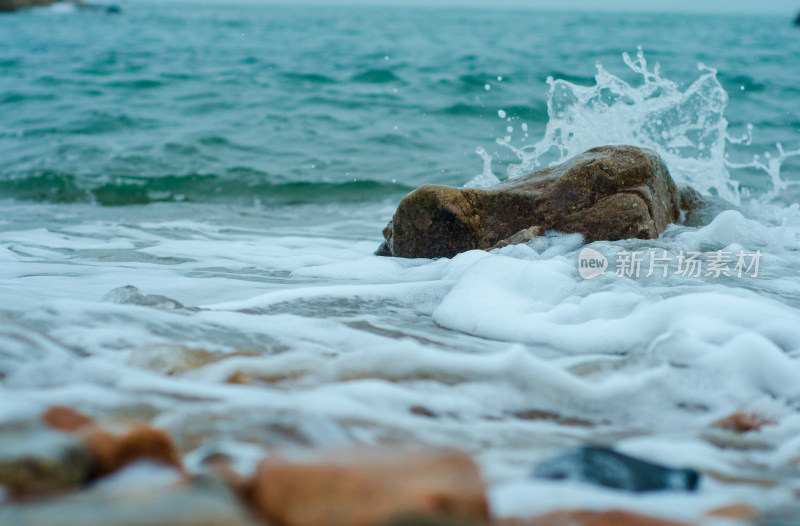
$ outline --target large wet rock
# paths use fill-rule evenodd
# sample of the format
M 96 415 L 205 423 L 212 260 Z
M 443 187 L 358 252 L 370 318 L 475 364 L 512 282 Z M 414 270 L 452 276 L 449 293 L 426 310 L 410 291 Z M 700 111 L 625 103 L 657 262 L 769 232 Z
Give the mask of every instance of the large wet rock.
M 680 217 L 678 190 L 661 158 L 654 151 L 630 146 L 605 146 L 590 150 L 559 165 L 534 172 L 524 177 L 506 181 L 487 189 L 471 189 L 432 185 L 421 186 L 402 200 L 392 220 L 384 230 L 386 240 L 376 253 L 400 257 L 449 257 L 473 249 L 489 249 L 511 243 L 524 242 L 539 233 L 550 230 L 582 234 L 587 242 L 633 238 L 655 238 Z
M 331 453 L 303 461 L 295 461 L 267 458 L 259 466 L 250 492 L 254 507 L 265 518 L 283 526 L 378 526 L 393 518 L 408 515 L 463 520 L 464 524 L 488 522 L 488 506 L 482 481 L 476 465 L 466 454 L 450 450 L 411 452 L 394 449 L 378 448 L 355 451 Z

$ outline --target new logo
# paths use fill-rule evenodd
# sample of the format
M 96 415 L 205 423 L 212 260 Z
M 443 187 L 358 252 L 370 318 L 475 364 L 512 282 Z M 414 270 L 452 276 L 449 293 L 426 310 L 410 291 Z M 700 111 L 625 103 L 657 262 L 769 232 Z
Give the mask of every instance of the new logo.
M 581 277 L 586 280 L 592 279 L 603 274 L 608 267 L 608 259 L 601 253 L 589 247 L 586 247 L 580 250 L 578 257 L 578 270 Z

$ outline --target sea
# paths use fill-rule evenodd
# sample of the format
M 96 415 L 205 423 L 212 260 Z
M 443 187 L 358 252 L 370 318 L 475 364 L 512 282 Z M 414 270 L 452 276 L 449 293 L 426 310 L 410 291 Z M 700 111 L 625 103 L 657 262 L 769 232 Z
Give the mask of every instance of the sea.
M 790 17 L 764 15 L 537 11 L 533 9 L 281 5 L 231 1 L 127 1 L 118 15 L 61 5 L 0 16 L 0 430 L 35 417 L 51 405 L 69 405 L 101 419 L 133 419 L 166 429 L 179 444 L 189 472 L 202 472 L 207 456 L 225 454 L 246 474 L 262 456 L 297 450 L 388 445 L 460 448 L 478 461 L 495 516 L 530 516 L 558 509 L 625 509 L 677 520 L 696 521 L 712 508 L 739 503 L 770 511 L 793 505 L 800 483 L 800 30 Z M 671 225 L 658 239 L 584 243 L 580 235 L 549 232 L 527 244 L 433 260 L 376 257 L 382 233 L 402 197 L 424 183 L 483 186 L 545 167 L 604 144 L 632 144 L 657 150 L 677 183 L 691 185 L 718 204 L 699 225 Z M 703 473 L 697 492 L 628 493 L 573 480 L 543 480 L 531 476 L 537 464 L 575 446 L 604 444 L 640 459 Z M 736 411 L 752 415 L 764 427 L 739 434 L 713 424 Z M 588 248 L 606 259 L 605 271 L 585 280 L 578 264 Z

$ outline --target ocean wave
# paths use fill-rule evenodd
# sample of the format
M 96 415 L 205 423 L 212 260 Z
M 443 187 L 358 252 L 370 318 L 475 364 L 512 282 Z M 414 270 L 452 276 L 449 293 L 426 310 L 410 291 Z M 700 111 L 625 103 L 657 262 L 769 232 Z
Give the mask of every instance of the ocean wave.
M 339 82 L 332 77 L 317 73 L 310 73 L 288 72 L 282 75 L 285 79 L 302 84 L 302 83 L 317 84 L 335 84 Z
M 486 117 L 491 117 L 497 115 L 499 108 L 492 106 L 490 107 L 483 104 L 456 103 L 435 111 L 440 114 L 451 116 Z M 511 119 L 521 119 L 530 122 L 547 122 L 548 115 L 546 104 L 534 104 L 524 105 L 514 105 L 504 106 L 503 109 Z
M 371 69 L 369 70 L 358 73 L 351 78 L 351 81 L 356 82 L 364 83 L 381 84 L 401 82 L 403 80 L 391 70 L 387 69 Z
M 290 205 L 335 202 L 348 203 L 361 203 L 399 197 L 410 191 L 412 187 L 397 183 L 363 180 L 338 183 L 301 181 L 280 183 L 257 181 L 245 171 L 241 178 L 227 177 L 205 174 L 193 174 L 147 178 L 123 177 L 110 181 L 105 178 L 50 171 L 43 171 L 0 180 L 0 197 L 31 201 L 58 203 L 94 202 L 104 206 L 118 206 L 144 204 L 159 202 L 203 202 L 251 204 L 266 203 L 281 205 Z M 94 181 L 95 185 L 86 185 L 90 181 Z

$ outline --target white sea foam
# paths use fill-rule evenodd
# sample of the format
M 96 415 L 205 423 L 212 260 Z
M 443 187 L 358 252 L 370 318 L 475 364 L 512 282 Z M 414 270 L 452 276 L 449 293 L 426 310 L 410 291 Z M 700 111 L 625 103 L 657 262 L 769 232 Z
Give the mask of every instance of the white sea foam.
M 203 453 L 223 444 L 245 472 L 257 456 L 246 443 L 323 446 L 404 441 L 462 447 L 476 454 L 488 479 L 494 510 L 503 515 L 535 513 L 559 506 L 607 507 L 612 505 L 689 520 L 711 507 L 736 500 L 756 503 L 786 500 L 784 488 L 735 487 L 708 480 L 697 495 L 629 496 L 583 485 L 563 485 L 529 480 L 531 466 L 566 446 L 592 441 L 616 442 L 624 451 L 659 462 L 684 464 L 742 477 L 743 452 L 713 448 L 703 436 L 712 421 L 739 409 L 755 410 L 777 422 L 753 436 L 773 449 L 761 452 L 757 463 L 776 473 L 800 454 L 800 419 L 791 407 L 800 401 L 800 341 L 796 303 L 800 215 L 796 208 L 770 211 L 770 219 L 751 219 L 736 211 L 726 211 L 704 228 L 674 227 L 659 239 L 592 243 L 592 247 L 607 256 L 620 249 L 705 251 L 737 247 L 764 252 L 760 278 L 740 281 L 679 277 L 630 279 L 613 277 L 613 268 L 589 282 L 579 278 L 575 260 L 584 243 L 578 235 L 551 235 L 493 252 L 473 251 L 441 260 L 403 260 L 372 256 L 375 240 L 353 241 L 315 236 L 278 236 L 243 230 L 225 235 L 211 225 L 182 223 L 179 236 L 168 224 L 150 223 L 144 231 L 108 221 L 60 227 L 58 232 L 37 229 L 0 234 L 4 257 L 0 285 L 17 321 L 0 326 L 5 349 L 1 419 L 35 414 L 54 402 L 102 413 L 145 406 L 156 415 L 154 421 L 178 437 L 205 437 L 189 464 L 198 468 Z M 128 357 L 165 346 L 211 349 L 219 358 L 173 376 Z M 102 301 L 109 291 L 128 285 L 182 302 L 184 310 Z M 588 427 L 514 416 L 531 409 L 593 424 Z M 109 261 L 90 239 L 115 239 Z M 226 380 L 244 373 L 252 385 L 229 385 Z M 553 493 L 551 502 L 530 497 Z M 639 436 L 619 441 L 620 433 Z

